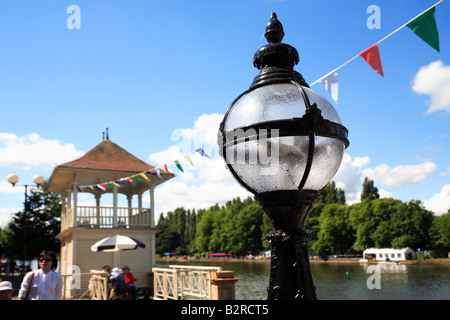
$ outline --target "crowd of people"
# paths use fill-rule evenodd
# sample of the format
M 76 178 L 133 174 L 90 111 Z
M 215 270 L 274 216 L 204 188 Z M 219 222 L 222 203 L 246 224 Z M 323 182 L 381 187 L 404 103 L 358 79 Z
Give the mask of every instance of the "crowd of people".
M 127 266 L 122 267 L 122 270 L 116 267 L 111 270 L 111 268 L 108 264 L 103 267 L 103 271 L 109 275 L 109 282 L 111 286 L 110 294 L 110 298 L 122 299 L 126 297 L 130 299 L 136 299 L 138 296 L 138 291 L 135 285 L 135 280 L 134 275 L 130 272 L 130 268 Z

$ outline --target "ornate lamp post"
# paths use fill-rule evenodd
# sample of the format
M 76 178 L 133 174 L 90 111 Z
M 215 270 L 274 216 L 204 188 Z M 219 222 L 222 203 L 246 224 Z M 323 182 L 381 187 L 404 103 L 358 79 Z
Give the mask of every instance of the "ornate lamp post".
M 24 216 L 25 216 L 23 227 L 24 234 L 23 253 L 23 274 L 25 274 L 26 253 L 27 229 L 27 220 L 28 214 L 27 210 L 28 194 L 28 187 L 30 187 L 30 185 L 17 185 L 18 180 L 19 182 L 19 178 L 18 176 L 14 174 L 10 174 L 7 178 L 8 182 L 9 182 L 14 186 L 12 187 L 19 186 L 24 186 L 25 188 Z M 36 175 L 33 177 L 33 181 L 37 186 L 38 187 L 44 183 L 44 178 L 40 175 Z
M 219 150 L 234 178 L 245 188 L 251 192 L 271 221 L 275 230 L 270 232 L 266 238 L 271 245 L 271 272 L 268 290 L 268 299 L 290 300 L 295 299 L 316 299 L 315 289 L 311 275 L 307 247 L 311 235 L 303 228 L 306 217 L 319 193 L 331 180 L 339 168 L 345 148 L 349 146 L 348 133 L 333 106 L 322 96 L 310 89 L 300 73 L 296 72 L 293 68 L 299 61 L 298 50 L 287 44 L 281 43 L 284 35 L 283 28 L 275 13 L 272 13 L 266 28 L 265 36 L 269 44 L 257 50 L 253 60 L 254 66 L 261 70 L 248 90 L 238 96 L 228 109 L 220 126 L 218 136 Z

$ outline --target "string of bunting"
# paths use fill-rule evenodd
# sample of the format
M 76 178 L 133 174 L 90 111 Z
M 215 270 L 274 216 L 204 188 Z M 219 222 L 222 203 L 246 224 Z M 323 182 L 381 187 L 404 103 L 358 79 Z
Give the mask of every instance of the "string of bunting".
M 311 86 L 319 82 L 323 84 L 325 88 L 331 95 L 334 101 L 338 104 L 338 75 L 337 70 L 338 70 L 358 57 L 362 57 L 377 73 L 384 77 L 384 74 L 379 51 L 378 44 L 385 40 L 406 26 L 412 30 L 412 32 L 418 36 L 428 44 L 439 52 L 440 52 L 438 30 L 436 25 L 435 12 L 435 7 L 445 0 L 441 0 L 435 4 L 395 30 L 362 52 L 352 58 L 343 64 L 311 84 Z
M 146 171 L 130 176 L 122 178 L 112 181 L 91 185 L 77 186 L 77 190 L 81 192 L 88 192 L 97 190 L 100 191 L 108 191 L 113 189 L 122 187 L 130 183 L 144 183 L 143 178 L 150 183 L 150 179 L 146 176 L 149 174 L 155 176 L 163 180 L 161 173 L 161 169 L 156 167 Z M 201 148 L 199 148 L 194 151 L 198 153 L 203 157 L 211 159 L 211 157 Z M 185 172 L 179 160 L 173 160 L 178 169 L 182 172 Z M 189 154 L 184 155 L 184 157 L 193 167 L 194 165 Z M 174 175 L 168 168 L 168 164 L 163 164 L 164 168 L 166 172 L 170 175 Z

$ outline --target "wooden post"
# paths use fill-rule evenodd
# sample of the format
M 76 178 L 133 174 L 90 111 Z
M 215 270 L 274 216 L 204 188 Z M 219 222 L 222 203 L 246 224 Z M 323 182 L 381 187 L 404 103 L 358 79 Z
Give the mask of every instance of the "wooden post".
M 101 195 L 100 194 L 96 194 L 95 196 L 96 200 L 96 209 L 97 223 L 97 227 L 100 227 L 102 223 L 101 219 L 100 206 L 100 199 Z
M 240 279 L 234 277 L 234 271 L 217 271 L 215 272 L 211 272 L 211 300 L 235 300 L 235 283 Z
M 155 227 L 154 214 L 155 213 L 154 208 L 154 187 L 151 187 L 150 190 L 150 220 L 151 228 L 153 228 Z
M 117 215 L 118 211 L 118 201 L 117 197 L 118 195 L 117 188 L 115 188 L 113 192 L 113 227 L 117 227 L 118 225 L 118 219 Z
M 77 195 L 78 191 L 77 187 L 74 187 L 73 192 L 73 227 L 77 227 L 78 225 L 77 208 Z

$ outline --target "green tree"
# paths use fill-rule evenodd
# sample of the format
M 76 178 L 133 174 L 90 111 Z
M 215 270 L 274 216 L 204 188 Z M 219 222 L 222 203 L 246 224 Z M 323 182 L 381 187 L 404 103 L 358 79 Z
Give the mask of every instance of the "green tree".
M 363 184 L 363 188 L 360 199 L 362 200 L 360 201 L 368 200 L 372 200 L 381 198 L 380 197 L 378 191 L 378 189 L 374 186 L 374 182 L 366 177 L 365 178 Z
M 430 230 L 431 246 L 435 252 L 437 257 L 446 257 L 450 249 L 450 208 L 447 213 L 440 216 L 435 216 L 432 223 Z
M 201 218 L 198 222 L 197 225 L 195 243 L 195 252 L 200 253 L 214 252 L 221 251 L 220 228 L 222 224 L 222 220 L 225 213 L 225 209 L 221 209 L 217 206 L 211 208 L 203 213 Z
M 45 192 L 40 189 L 32 189 L 24 204 L 24 210 L 16 213 L 12 220 L 3 231 L 3 238 L 5 249 L 5 255 L 11 258 L 22 260 L 25 253 L 27 261 L 38 257 L 42 250 L 50 250 L 58 253 L 60 248 L 60 243 L 55 237 L 60 231 L 61 202 L 60 195 L 55 193 Z
M 349 207 L 341 204 L 329 204 L 324 206 L 318 219 L 319 225 L 319 231 L 317 235 L 317 240 L 311 244 L 311 248 L 318 253 L 327 254 L 343 252 L 352 247 L 354 241 L 353 230 L 349 222 Z
M 155 245 L 155 249 L 157 253 L 163 255 L 168 252 L 172 253 L 176 252 L 178 247 L 179 247 L 180 241 L 180 235 L 176 232 L 168 228 L 164 228 L 158 235 L 156 239 Z
M 406 210 L 400 210 L 391 216 L 391 222 L 393 229 L 393 238 L 391 243 L 391 247 L 396 248 L 400 248 L 409 247 L 415 250 L 418 248 L 429 249 L 431 244 L 431 240 L 429 232 L 433 222 L 434 217 L 433 213 L 425 209 L 421 201 L 416 200 L 412 200 L 405 204 Z
M 319 195 L 316 201 L 316 203 L 320 203 L 329 204 L 336 203 L 345 204 L 346 200 L 345 199 L 345 194 L 344 190 L 336 188 L 336 185 L 334 181 L 331 181 L 326 187 L 319 192 Z
M 354 247 L 356 249 L 362 250 L 369 247 L 378 247 L 376 248 L 391 247 L 396 248 L 409 247 L 416 249 L 420 247 L 425 248 L 429 247 L 430 241 L 428 234 L 433 220 L 433 214 L 425 209 L 420 201 L 411 201 L 406 204 L 397 199 L 388 198 L 371 200 L 369 201 L 364 201 L 351 207 L 350 214 L 350 221 L 353 227 L 356 231 L 356 239 Z
M 251 203 L 240 208 L 228 223 L 231 228 L 226 228 L 229 241 L 228 245 L 225 248 L 229 251 L 244 253 L 249 252 L 257 252 L 262 249 L 261 236 L 261 227 L 263 219 L 263 212 L 259 205 L 255 203 Z

